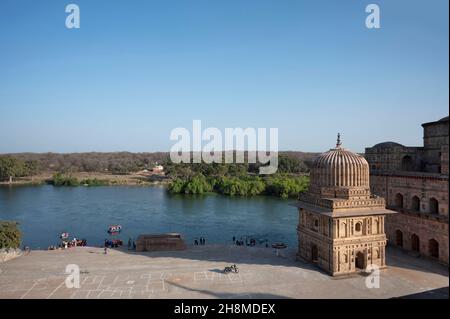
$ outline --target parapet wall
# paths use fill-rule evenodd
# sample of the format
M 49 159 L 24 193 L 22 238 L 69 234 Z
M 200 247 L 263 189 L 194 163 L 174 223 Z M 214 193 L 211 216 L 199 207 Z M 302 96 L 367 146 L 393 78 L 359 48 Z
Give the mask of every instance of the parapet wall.
M 10 260 L 20 256 L 22 255 L 22 251 L 19 249 L 0 249 L 0 263 L 2 263 Z

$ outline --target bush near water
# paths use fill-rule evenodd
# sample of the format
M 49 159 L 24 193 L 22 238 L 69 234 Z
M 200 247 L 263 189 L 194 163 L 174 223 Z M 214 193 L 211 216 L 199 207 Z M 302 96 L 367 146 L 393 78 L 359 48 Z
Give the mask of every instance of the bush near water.
M 21 233 L 18 227 L 18 223 L 17 222 L 9 221 L 0 221 L 0 249 L 7 248 L 11 248 L 15 249 L 20 247 L 22 234 Z
M 110 184 L 107 180 L 103 180 L 95 178 L 91 179 L 87 179 L 79 180 L 75 177 L 69 174 L 57 173 L 53 175 L 53 178 L 51 182 L 54 186 L 106 186 Z

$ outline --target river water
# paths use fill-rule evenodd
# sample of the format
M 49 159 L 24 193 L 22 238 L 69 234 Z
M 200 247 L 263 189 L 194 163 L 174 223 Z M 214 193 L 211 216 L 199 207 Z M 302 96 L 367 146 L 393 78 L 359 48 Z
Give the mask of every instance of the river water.
M 18 221 L 23 235 L 23 244 L 35 248 L 45 249 L 50 245 L 59 244 L 59 234 L 69 231 L 70 237 L 85 238 L 90 246 L 100 246 L 106 238 L 110 238 L 106 231 L 109 225 L 120 224 L 124 228 L 117 237 L 127 242 L 130 237 L 135 238 L 140 234 L 175 232 L 182 233 L 189 244 L 193 242 L 194 238 L 202 236 L 206 238 L 207 243 L 232 243 L 232 237 L 250 236 L 258 240 L 268 240 L 269 244 L 275 242 L 283 242 L 294 248 L 297 242 L 296 228 L 298 217 L 295 207 L 290 206 L 294 201 L 262 196 L 246 198 L 217 195 L 190 196 L 169 194 L 161 187 L 112 186 L 108 187 L 55 187 L 47 185 L 41 186 L 0 187 L 0 220 L 11 220 Z

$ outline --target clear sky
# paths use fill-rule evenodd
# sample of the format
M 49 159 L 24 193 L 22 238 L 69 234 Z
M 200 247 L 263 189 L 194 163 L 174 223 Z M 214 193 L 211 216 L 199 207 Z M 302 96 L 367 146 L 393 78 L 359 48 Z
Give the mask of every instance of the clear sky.
M 53 0 L 0 0 L 0 152 L 168 151 L 174 142 L 169 140 L 171 129 L 178 127 L 191 128 L 193 119 L 202 120 L 203 127 L 264 127 L 279 128 L 279 149 L 284 150 L 325 151 L 334 145 L 337 132 L 341 132 L 344 147 L 360 152 L 376 143 L 391 140 L 407 145 L 422 145 L 421 123 L 440 119 L 448 114 L 449 97 L 448 0 L 414 1 L 302 0 L 75 0 L 71 1 Z M 65 28 L 65 6 L 70 3 L 78 3 L 81 13 L 81 29 Z M 381 29 L 367 29 L 365 7 L 371 3 L 379 4 L 381 11 Z

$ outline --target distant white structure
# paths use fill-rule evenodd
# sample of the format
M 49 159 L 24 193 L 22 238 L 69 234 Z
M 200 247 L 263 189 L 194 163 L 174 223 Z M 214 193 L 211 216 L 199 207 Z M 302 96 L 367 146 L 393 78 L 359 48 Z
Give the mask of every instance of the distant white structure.
M 159 163 L 155 163 L 155 165 L 152 170 L 154 174 L 155 173 L 160 173 L 164 171 L 164 167 L 163 166 L 158 164 Z

